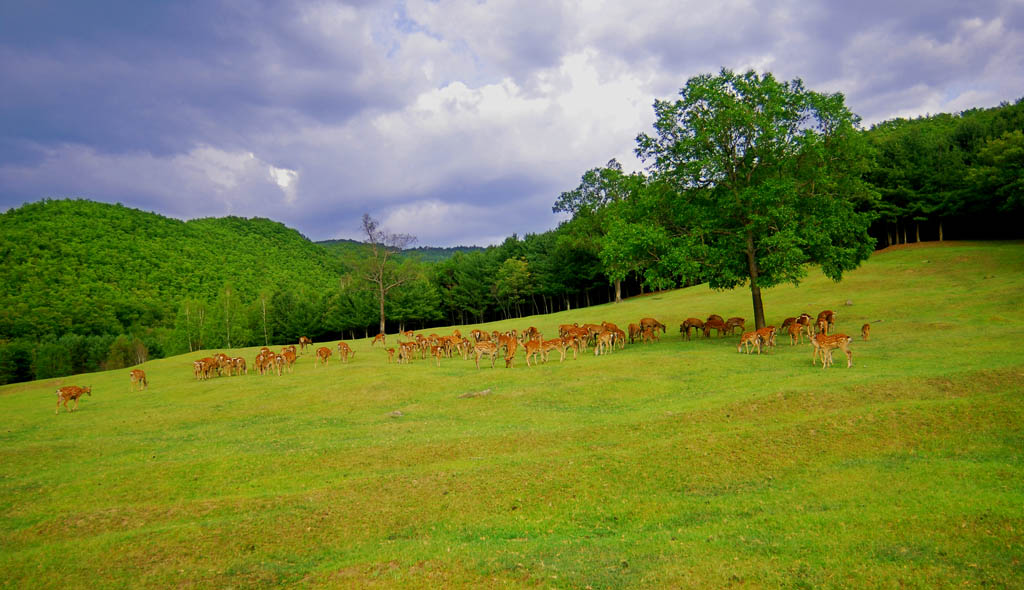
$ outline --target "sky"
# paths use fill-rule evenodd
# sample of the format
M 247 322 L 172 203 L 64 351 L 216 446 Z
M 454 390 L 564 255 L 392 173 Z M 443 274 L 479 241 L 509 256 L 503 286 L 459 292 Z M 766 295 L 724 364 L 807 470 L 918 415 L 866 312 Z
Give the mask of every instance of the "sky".
M 367 212 L 391 232 L 412 234 L 424 246 L 490 245 L 511 236 L 552 230 L 561 219 L 550 208 L 561 193 L 577 187 L 584 172 L 616 158 L 629 170 L 644 169 L 634 154 L 637 133 L 652 132 L 654 99 L 673 99 L 690 77 L 722 70 L 770 72 L 778 79 L 801 78 L 810 90 L 841 93 L 865 126 L 888 119 L 995 106 L 1024 97 L 1024 0 L 807 1 L 803 0 L 602 1 L 410 0 L 404 1 L 110 0 L 102 1 L 0 1 L 0 212 L 45 198 L 82 198 L 125 205 L 181 219 L 233 215 L 278 220 L 313 240 L 360 237 L 360 218 Z

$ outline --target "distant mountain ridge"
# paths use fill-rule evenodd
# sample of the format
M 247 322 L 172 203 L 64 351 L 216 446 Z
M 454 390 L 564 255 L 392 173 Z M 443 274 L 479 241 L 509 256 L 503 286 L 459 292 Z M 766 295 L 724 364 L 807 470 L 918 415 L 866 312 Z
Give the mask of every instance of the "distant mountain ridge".
M 429 263 L 439 262 L 452 257 L 455 253 L 462 252 L 484 251 L 484 247 L 474 246 L 436 247 L 430 246 L 422 246 L 405 249 L 404 253 L 417 255 L 421 261 Z M 365 247 L 365 243 L 359 241 L 347 239 L 335 239 L 314 242 L 329 251 L 341 254 L 345 256 L 357 253 Z

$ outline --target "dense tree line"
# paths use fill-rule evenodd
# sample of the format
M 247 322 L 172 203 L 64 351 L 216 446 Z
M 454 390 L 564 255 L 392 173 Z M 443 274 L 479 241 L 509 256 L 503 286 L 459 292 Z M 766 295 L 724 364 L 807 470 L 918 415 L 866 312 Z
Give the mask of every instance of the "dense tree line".
M 958 114 L 940 114 L 912 119 L 896 119 L 877 124 L 865 133 L 873 153 L 872 163 L 864 178 L 878 191 L 877 218 L 871 230 L 881 246 L 924 240 L 998 238 L 1020 237 L 1022 233 L 1018 220 L 1024 209 L 1024 98 L 1014 103 L 988 109 L 971 109 Z
M 582 173 L 579 185 L 554 198 L 553 209 L 572 216 L 550 232 L 512 236 L 491 248 L 407 249 L 400 262 L 407 279 L 387 293 L 385 331 L 481 322 L 586 307 L 653 290 L 706 282 L 718 289 L 747 284 L 752 287 L 797 281 L 810 263 L 837 278 L 865 257 L 873 235 L 877 247 L 917 240 L 1021 237 L 1018 219 L 1024 200 L 1024 103 L 882 123 L 860 132 L 838 95 L 820 95 L 770 77 L 726 72 L 690 80 L 677 101 L 655 103 L 655 134 L 638 136 L 637 151 L 649 166 L 644 172 L 626 173 L 615 160 Z M 126 366 L 149 359 L 194 350 L 296 342 L 302 334 L 318 341 L 374 335 L 382 321 L 378 294 L 366 277 L 372 255 L 366 244 L 346 240 L 315 244 L 294 230 L 267 219 L 211 218 L 184 222 L 129 208 L 80 200 L 45 200 L 0 214 L 0 384 Z M 713 150 L 715 142 L 744 149 Z M 714 141 L 699 133 L 717 129 Z M 716 112 L 724 118 L 696 119 Z

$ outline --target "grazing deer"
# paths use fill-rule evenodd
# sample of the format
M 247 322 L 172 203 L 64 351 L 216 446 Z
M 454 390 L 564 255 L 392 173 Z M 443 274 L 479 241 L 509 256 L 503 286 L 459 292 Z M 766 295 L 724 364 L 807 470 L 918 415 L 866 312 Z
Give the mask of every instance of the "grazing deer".
M 65 386 L 56 390 L 57 398 L 57 402 L 55 414 L 59 414 L 59 411 L 62 401 L 66 410 L 70 412 L 78 409 L 78 399 L 83 395 L 87 395 L 91 396 L 91 386 L 84 387 L 74 386 Z M 74 401 L 74 405 L 73 409 L 68 409 L 68 401 Z
M 347 363 L 349 356 L 354 357 L 355 351 L 346 343 L 342 341 L 337 344 L 338 352 L 342 362 Z
M 312 347 L 312 343 L 311 339 L 305 336 L 300 336 L 299 341 L 300 351 L 304 353 L 306 347 L 308 346 Z
M 819 326 L 819 330 L 827 335 L 829 332 L 833 331 L 835 318 L 835 313 L 831 310 L 825 310 L 820 312 L 817 318 L 817 325 Z M 825 325 L 822 329 L 821 325 L 823 321 Z
M 506 368 L 514 368 L 514 361 L 519 344 L 518 338 L 512 337 L 506 347 L 506 353 L 504 359 Z
M 236 374 L 241 375 L 247 375 L 247 368 L 246 361 L 241 357 L 236 357 L 232 359 L 232 363 Z
M 862 327 L 861 332 L 862 336 L 862 340 L 868 341 L 870 337 L 870 330 L 871 328 L 870 323 L 865 323 Z
M 724 319 L 720 315 L 714 314 L 710 314 L 706 320 L 705 321 L 705 322 L 709 322 L 714 321 L 716 320 L 724 323 Z
M 770 325 L 755 331 L 761 336 L 762 343 L 766 347 L 775 347 L 776 343 L 776 328 Z
M 629 343 L 632 344 L 634 343 L 636 338 L 642 335 L 642 329 L 640 325 L 631 322 L 628 326 L 629 339 Z
M 703 326 L 703 334 L 705 338 L 709 338 L 711 330 L 717 330 L 719 334 L 719 337 L 724 337 L 729 329 L 723 320 L 719 319 L 709 319 Z
M 725 321 L 727 328 L 729 328 L 729 334 L 732 335 L 734 334 L 736 328 L 739 328 L 742 334 L 745 327 L 745 318 L 739 317 L 732 317 Z
M 642 343 L 645 344 L 649 342 L 652 343 L 659 340 L 660 336 L 659 338 L 657 331 L 654 327 L 647 327 L 643 329 L 642 336 Z
M 382 346 L 386 346 L 386 337 L 385 333 L 381 332 L 372 339 L 371 346 L 375 345 L 379 342 Z
M 745 351 L 748 356 L 753 348 L 757 349 L 759 355 L 761 352 L 761 336 L 755 331 L 753 332 L 746 332 L 741 335 L 741 340 L 737 347 L 737 353 Z
M 145 372 L 140 369 L 135 369 L 130 371 L 130 391 L 135 391 L 137 386 L 141 390 L 145 390 L 148 384 Z
M 330 357 L 332 353 L 331 349 L 327 347 L 321 347 L 316 350 L 316 360 L 318 364 L 322 364 L 326 367 L 328 365 Z
M 705 323 L 701 320 L 696 318 L 689 318 L 680 324 L 680 333 L 683 334 L 686 340 L 691 340 L 690 331 L 692 328 L 696 331 L 702 331 Z
M 395 348 L 388 348 L 387 350 L 386 348 L 387 356 L 387 361 L 389 364 L 394 362 L 395 350 Z
M 660 328 L 663 334 L 666 332 L 666 326 L 660 322 L 653 318 L 646 317 L 641 319 L 639 323 L 642 330 L 647 328 L 651 328 L 653 330 Z

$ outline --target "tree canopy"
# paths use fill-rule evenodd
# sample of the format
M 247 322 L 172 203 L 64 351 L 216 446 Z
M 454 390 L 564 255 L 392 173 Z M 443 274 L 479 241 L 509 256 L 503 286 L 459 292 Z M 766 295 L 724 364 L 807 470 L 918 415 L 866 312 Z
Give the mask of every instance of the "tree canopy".
M 749 282 L 756 326 L 765 326 L 760 289 L 787 282 L 796 283 L 805 275 L 807 263 L 819 264 L 826 275 L 835 280 L 867 258 L 874 244 L 867 231 L 873 215 L 857 208 L 872 202 L 873 194 L 861 178 L 868 161 L 864 145 L 857 135 L 858 118 L 845 107 L 842 94 L 825 94 L 807 90 L 799 79 L 783 82 L 750 70 L 740 75 L 724 68 L 718 76 L 704 75 L 692 77 L 680 91 L 678 101 L 655 101 L 655 135 L 640 134 L 637 138 L 637 155 L 650 164 L 651 174 L 672 188 L 659 225 L 667 230 L 658 240 L 669 244 L 666 257 L 676 261 L 683 278 L 707 280 L 712 288 L 731 288 Z M 636 239 L 650 240 L 649 232 L 636 233 Z M 630 240 L 628 232 L 618 231 L 623 240 Z

